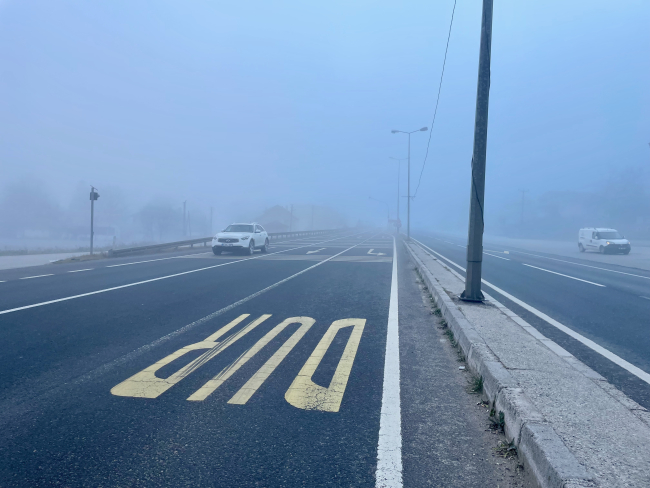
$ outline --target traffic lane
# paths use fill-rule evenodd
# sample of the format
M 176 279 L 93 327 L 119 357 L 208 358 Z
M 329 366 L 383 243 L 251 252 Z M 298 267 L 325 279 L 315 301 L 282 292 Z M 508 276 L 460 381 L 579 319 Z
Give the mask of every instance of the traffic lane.
M 590 266 L 586 266 L 581 263 L 571 263 L 563 260 L 513 251 L 506 254 L 499 250 L 485 248 L 484 253 L 483 263 L 495 264 L 501 261 L 509 261 L 514 264 L 518 263 L 525 266 L 535 266 L 534 271 L 560 273 L 567 279 L 584 280 L 628 293 L 638 297 L 650 295 L 650 273 L 639 270 L 632 272 L 628 269 L 622 270 Z M 433 242 L 429 240 L 429 245 L 426 239 L 421 241 L 435 249 L 437 247 L 454 256 L 454 261 L 464 267 L 466 263 L 466 251 L 458 245 L 444 242 Z M 500 264 L 507 267 L 505 263 Z
M 650 314 L 649 301 L 611 287 L 603 288 L 532 269 L 507 261 L 483 259 L 483 275 L 484 279 L 611 351 L 615 354 L 645 371 L 650 371 L 650 339 L 647 335 L 647 318 Z M 486 291 L 540 331 L 600 374 L 641 405 L 650 409 L 650 386 L 621 367 L 577 341 L 489 287 L 483 287 Z M 438 241 L 422 242 L 463 267 L 465 255 L 449 246 L 444 250 Z M 453 269 L 465 276 L 460 269 Z
M 1 454 L 6 461 L 0 468 L 0 480 L 12 486 L 52 486 L 55 482 L 75 486 L 373 486 L 381 402 L 386 328 L 390 290 L 391 265 L 326 263 L 181 336 L 94 380 L 69 388 L 65 394 L 45 404 L 37 417 L 25 418 L 2 431 Z M 333 321 L 348 318 L 366 319 L 339 412 L 307 410 L 290 405 L 283 397 Z M 268 313 L 273 315 L 259 327 L 154 400 L 111 395 L 110 390 L 134 374 L 184 346 L 203 340 L 241 313 L 249 313 L 251 319 Z M 245 405 L 226 403 L 296 329 L 283 332 L 204 401 L 191 402 L 186 399 L 250 347 L 265 333 L 288 317 L 313 317 L 316 322 Z M 340 331 L 312 377 L 318 385 L 329 385 L 351 333 Z M 169 374 L 184 364 L 181 360 L 160 375 Z
M 162 262 L 188 256 L 207 255 L 212 255 L 211 246 L 198 246 L 194 248 L 186 248 L 175 250 L 168 250 L 144 253 L 127 256 L 108 258 L 102 258 L 74 261 L 50 263 L 46 265 L 0 270 L 0 282 L 11 281 L 27 277 L 54 274 L 73 273 L 110 267 L 131 265 L 154 262 Z M 348 233 L 341 235 L 337 233 L 298 239 L 286 239 L 278 241 L 278 245 L 294 247 L 342 238 L 351 235 L 358 235 L 356 231 Z M 230 254 L 239 258 L 246 257 L 242 255 Z M 276 241 L 271 241 L 270 249 L 274 246 Z
M 0 270 L 0 280 L 5 282 L 17 280 L 27 277 L 48 274 L 53 274 L 76 273 L 86 269 L 94 270 L 105 268 L 106 266 L 136 262 L 158 260 L 156 261 L 173 260 L 179 258 L 180 256 L 212 253 L 211 248 L 203 248 L 192 250 L 182 250 L 160 253 L 141 254 L 136 256 L 132 256 L 115 258 L 102 258 L 80 261 L 57 263 L 53 263 L 37 266 Z
M 280 250 L 268 254 L 256 253 L 252 256 L 231 256 L 217 257 L 211 254 L 199 254 L 180 256 L 176 259 L 146 260 L 124 263 L 113 264 L 92 272 L 84 273 L 65 274 L 43 277 L 32 280 L 21 280 L 9 283 L 3 283 L 5 293 L 0 296 L 0 310 L 6 310 L 46 301 L 60 299 L 64 297 L 104 290 L 114 287 L 129 285 L 143 281 L 158 279 L 166 279 L 172 275 L 179 273 L 203 272 L 201 268 L 218 267 L 223 267 L 234 261 L 255 261 L 284 251 Z M 197 258 L 206 258 L 203 263 L 197 262 Z M 305 248 L 300 243 L 296 248 Z
M 264 261 L 250 261 L 237 264 L 109 292 L 0 315 L 0 340 L 5 348 L 0 360 L 0 368 L 3 372 L 0 382 L 0 398 L 10 398 L 12 388 L 19 388 L 22 396 L 29 397 L 52 386 L 80 375 L 133 350 L 133 344 L 147 344 L 190 323 L 309 267 L 315 263 L 295 261 L 270 262 Z
M 197 270 L 217 265 L 224 265 L 214 269 L 220 269 L 243 264 L 241 258 L 211 259 L 208 254 L 199 259 L 195 258 L 190 259 L 182 258 L 172 260 L 143 263 L 132 266 L 98 268 L 91 272 L 77 273 L 66 273 L 27 280 L 19 280 L 11 282 L 2 283 L 2 294 L 0 294 L 0 311 L 58 299 L 159 278 L 185 272 L 196 271 L 196 274 L 206 272 Z

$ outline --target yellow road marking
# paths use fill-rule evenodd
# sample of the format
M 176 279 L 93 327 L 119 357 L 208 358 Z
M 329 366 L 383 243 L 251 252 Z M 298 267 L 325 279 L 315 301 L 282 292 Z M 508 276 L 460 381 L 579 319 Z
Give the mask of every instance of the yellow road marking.
M 187 399 L 191 401 L 202 401 L 212 393 L 288 326 L 295 323 L 301 324 L 301 326 L 242 388 L 237 393 L 228 403 L 245 404 L 249 399 L 304 335 L 316 320 L 309 317 L 293 317 L 285 320 L 274 328 L 243 354 L 232 364 L 226 367 L 218 374 Z
M 247 318 L 250 314 L 243 314 L 203 341 L 186 346 L 171 354 L 112 388 L 111 393 L 117 396 L 123 396 L 147 398 L 156 398 L 198 368 L 217 355 L 271 316 L 267 314 L 260 317 L 247 325 L 239 331 L 221 342 L 216 342 L 216 340 Z M 206 352 L 167 378 L 159 378 L 154 373 L 161 368 L 189 352 L 198 349 L 209 349 Z
M 343 319 L 333 322 L 285 394 L 286 401 L 297 408 L 333 412 L 339 412 L 340 406 L 363 330 L 367 319 Z M 339 330 L 350 326 L 354 327 L 338 365 L 328 388 L 316 385 L 311 379 L 318 366 Z

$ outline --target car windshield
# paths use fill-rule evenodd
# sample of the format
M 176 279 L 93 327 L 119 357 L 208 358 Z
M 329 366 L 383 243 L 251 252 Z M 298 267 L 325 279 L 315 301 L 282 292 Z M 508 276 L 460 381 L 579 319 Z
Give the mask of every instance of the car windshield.
M 233 224 L 235 225 L 230 225 L 223 231 L 226 232 L 243 232 L 252 233 L 253 231 L 253 226 L 251 225 L 243 225 Z
M 623 237 L 616 231 L 611 231 L 607 232 L 599 232 L 598 234 L 601 240 L 602 239 L 620 239 Z

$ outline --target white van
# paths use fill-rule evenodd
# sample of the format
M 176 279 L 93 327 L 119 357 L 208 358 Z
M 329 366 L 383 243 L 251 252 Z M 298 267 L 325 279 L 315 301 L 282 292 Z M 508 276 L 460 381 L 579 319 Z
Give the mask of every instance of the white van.
M 579 230 L 579 238 L 578 247 L 581 253 L 588 250 L 603 253 L 618 253 L 629 254 L 631 249 L 630 242 L 615 229 L 607 228 L 583 228 Z

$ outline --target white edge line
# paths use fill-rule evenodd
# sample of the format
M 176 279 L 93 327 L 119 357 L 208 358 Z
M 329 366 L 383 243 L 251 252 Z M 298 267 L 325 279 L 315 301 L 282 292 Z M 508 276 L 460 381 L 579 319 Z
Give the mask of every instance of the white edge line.
M 650 277 L 629 273 L 599 267 L 568 261 L 534 254 L 513 250 L 512 252 L 536 257 L 561 262 L 578 266 L 586 267 L 625 275 L 632 276 L 644 279 L 650 279 Z M 503 252 L 508 252 L 507 250 Z
M 567 275 L 549 270 L 535 266 L 524 263 L 520 263 L 523 265 L 532 268 L 540 270 L 557 275 L 565 277 L 590 284 L 601 287 L 605 287 L 605 285 L 600 284 L 582 279 Z
M 403 484 L 402 477 L 402 444 L 401 421 L 400 388 L 399 333 L 398 299 L 397 254 L 395 238 L 393 238 L 393 262 L 386 346 L 379 435 L 377 457 L 376 488 L 401 488 Z
M 52 276 L 55 274 L 45 274 L 43 275 L 31 276 L 19 278 L 19 279 L 23 280 L 26 279 L 30 279 L 42 277 Z
M 646 372 L 589 339 L 585 337 L 540 311 L 524 302 L 498 287 L 482 279 L 483 283 L 510 300 L 565 333 L 619 366 L 650 385 L 650 375 Z M 465 269 L 427 246 L 416 240 L 420 245 L 439 256 L 451 264 L 464 271 Z
M 67 272 L 69 273 L 73 273 L 92 270 L 95 268 L 87 268 L 89 269 L 73 270 Z
M 279 251 L 275 253 L 263 254 L 256 256 L 202 268 L 187 271 L 164 276 L 142 281 L 94 291 L 76 295 L 28 305 L 0 311 L 0 315 L 14 312 L 37 307 L 70 300 L 116 290 L 130 287 L 166 279 L 198 272 L 250 260 L 258 259 L 262 257 L 290 251 L 294 249 L 299 249 L 311 246 L 303 246 L 295 248 Z M 320 262 L 328 262 L 331 258 Z

